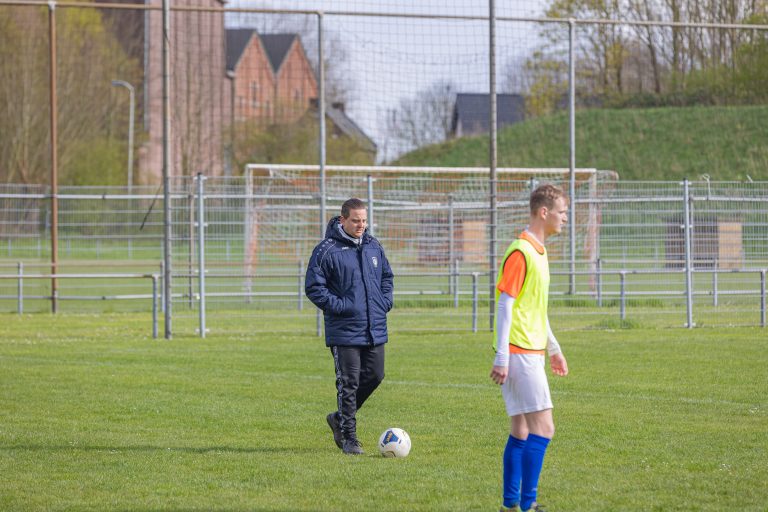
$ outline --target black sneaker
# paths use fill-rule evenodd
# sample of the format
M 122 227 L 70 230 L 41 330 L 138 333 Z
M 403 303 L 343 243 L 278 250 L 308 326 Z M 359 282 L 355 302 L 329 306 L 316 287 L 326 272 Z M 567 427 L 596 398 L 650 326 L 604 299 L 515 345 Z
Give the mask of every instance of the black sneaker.
M 340 425 L 337 414 L 337 412 L 333 412 L 328 414 L 326 418 L 328 424 L 332 430 L 333 434 L 334 441 L 338 448 L 342 448 L 343 441 L 343 437 Z
M 362 449 L 361 444 L 355 436 L 350 438 L 344 439 L 342 449 L 345 454 L 352 455 L 361 455 L 365 453 Z

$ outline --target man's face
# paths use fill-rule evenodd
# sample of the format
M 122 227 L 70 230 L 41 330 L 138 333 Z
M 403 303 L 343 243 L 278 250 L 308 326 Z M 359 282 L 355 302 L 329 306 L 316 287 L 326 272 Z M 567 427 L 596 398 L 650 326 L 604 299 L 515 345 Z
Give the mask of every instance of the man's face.
M 546 225 L 546 231 L 547 235 L 559 234 L 561 232 L 562 228 L 567 222 L 568 206 L 565 198 L 561 197 L 556 200 L 552 209 L 547 209 L 545 221 Z
M 367 226 L 367 209 L 357 209 L 355 210 L 350 210 L 349 217 L 340 216 L 340 222 L 345 232 L 349 235 L 356 238 L 361 238 Z

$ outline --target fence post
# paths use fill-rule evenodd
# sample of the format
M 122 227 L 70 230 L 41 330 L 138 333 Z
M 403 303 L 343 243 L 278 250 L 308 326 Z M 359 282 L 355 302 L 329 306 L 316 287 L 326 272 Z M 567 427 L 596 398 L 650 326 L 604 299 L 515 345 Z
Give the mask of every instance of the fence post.
M 713 302 L 713 306 L 718 307 L 718 279 L 717 264 L 713 270 L 712 286 Z
M 448 215 L 449 245 L 448 264 L 450 269 L 456 259 L 455 254 L 454 211 L 453 198 L 453 194 L 448 194 Z M 449 293 L 455 293 L 455 280 L 453 275 L 449 271 Z
M 598 257 L 596 260 L 596 271 L 597 273 L 596 277 L 597 297 L 597 303 L 598 307 L 602 307 L 602 265 L 601 258 Z
M 452 279 L 454 282 L 453 288 L 454 300 L 454 307 L 457 308 L 459 307 L 459 280 L 460 264 L 458 259 L 455 259 L 453 267 L 453 274 Z
M 166 302 L 164 309 L 164 338 L 170 340 L 172 336 L 172 272 L 173 268 L 172 249 L 172 236 L 171 181 L 172 167 L 171 144 L 171 107 L 170 94 L 171 88 L 170 73 L 171 61 L 170 0 L 162 0 L 162 80 L 162 114 L 163 128 L 162 133 L 163 163 L 162 167 L 163 185 L 163 233 L 165 271 L 163 283 L 164 291 L 163 295 Z
M 51 221 L 50 229 L 51 243 L 51 271 L 52 275 L 58 274 L 58 247 L 59 243 L 58 222 L 59 211 L 58 184 L 59 147 L 58 142 L 58 69 L 57 65 L 58 57 L 57 36 L 56 29 L 57 25 L 56 18 L 56 2 L 51 0 L 48 4 L 48 17 L 49 31 L 48 35 L 49 51 L 49 95 L 50 149 Z M 58 282 L 54 276 L 51 280 L 51 301 L 52 313 L 58 313 Z
M 326 210 L 326 197 L 327 193 L 326 184 L 326 167 L 327 150 L 326 145 L 327 141 L 326 124 L 326 102 L 325 93 L 326 87 L 324 49 L 324 15 L 321 11 L 317 13 L 318 33 L 318 74 L 319 78 L 318 89 L 318 103 L 319 137 L 318 144 L 319 152 L 318 156 L 319 160 L 319 190 L 320 208 L 319 231 L 319 240 L 324 240 L 325 227 L 328 220 Z M 316 333 L 318 337 L 322 335 L 322 325 L 321 312 L 318 308 L 316 311 Z
M 693 304 L 692 275 L 692 251 L 691 247 L 692 229 L 692 221 L 690 207 L 691 197 L 690 199 L 689 182 L 687 178 L 683 181 L 684 193 L 684 223 L 685 245 L 685 270 L 686 292 L 686 305 L 687 313 L 686 328 L 693 328 L 693 320 L 692 316 Z
M 478 317 L 478 273 L 473 271 L 472 276 L 472 332 L 475 333 L 477 332 Z
M 18 262 L 18 290 L 17 311 L 20 316 L 23 314 L 23 262 Z
M 575 44 L 576 21 L 572 18 L 568 20 L 569 34 L 569 53 L 568 84 L 569 90 L 568 94 L 569 104 L 569 187 L 570 207 L 568 212 L 569 254 L 570 271 L 569 282 L 569 295 L 576 295 L 576 192 L 575 185 L 576 151 L 575 97 L 576 93 L 576 55 Z
M 160 271 L 161 287 L 160 291 L 161 307 L 161 311 L 165 314 L 165 288 L 164 284 L 165 276 L 165 262 L 163 258 L 160 263 Z
M 297 289 L 298 295 L 297 293 L 298 299 L 298 310 L 301 311 L 303 310 L 303 288 L 302 273 L 304 266 L 304 262 L 301 258 L 298 263 L 298 272 L 297 285 L 298 283 Z
M 374 209 L 373 182 L 372 174 L 368 174 L 367 177 L 368 208 L 368 229 L 371 236 L 375 236 L 374 221 Z
M 253 177 L 252 169 L 248 168 L 245 178 L 245 184 L 246 190 L 244 208 L 245 206 L 244 217 L 244 235 L 243 258 L 245 265 L 245 271 L 246 275 L 245 282 L 245 303 L 250 305 L 253 285 L 253 280 L 252 275 L 254 267 L 251 250 L 252 244 L 252 226 L 254 222 Z
M 152 329 L 152 333 L 153 339 L 157 339 L 158 335 L 158 309 L 157 305 L 158 301 L 158 276 L 154 274 L 151 275 L 152 283 L 152 322 L 153 326 Z
M 200 212 L 196 212 L 195 203 L 195 199 L 194 182 L 198 181 L 196 176 L 192 186 L 193 190 L 189 190 L 187 194 L 188 210 L 188 220 L 187 227 L 189 244 L 187 254 L 187 305 L 190 310 L 194 307 L 195 294 L 194 291 L 194 278 L 193 274 L 195 253 L 196 252 L 195 241 L 195 214 Z
M 619 274 L 620 278 L 620 318 L 622 321 L 626 319 L 626 296 L 625 289 L 626 271 L 621 270 Z
M 495 0 L 489 0 L 489 110 L 490 114 L 489 121 L 489 196 L 490 213 L 488 265 L 489 281 L 488 295 L 489 303 L 488 317 L 491 330 L 493 329 L 495 310 L 495 288 L 496 274 L 498 267 L 497 261 L 498 213 L 498 183 L 497 176 L 498 152 L 497 147 L 498 139 L 497 112 L 498 104 L 496 90 L 496 19 Z
M 205 277 L 205 222 L 204 199 L 204 182 L 206 178 L 202 173 L 197 173 L 197 187 L 198 209 L 197 217 L 198 247 L 199 307 L 199 329 L 201 339 L 206 337 Z
M 761 291 L 761 315 L 760 326 L 764 328 L 766 325 L 766 269 L 762 269 L 760 272 L 761 285 L 760 283 Z

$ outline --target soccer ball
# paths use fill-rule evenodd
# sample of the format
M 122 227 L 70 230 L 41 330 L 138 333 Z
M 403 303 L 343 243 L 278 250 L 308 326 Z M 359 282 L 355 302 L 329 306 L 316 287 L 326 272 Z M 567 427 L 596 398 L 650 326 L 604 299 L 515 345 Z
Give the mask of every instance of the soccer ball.
M 411 441 L 407 432 L 399 428 L 392 427 L 383 432 L 379 440 L 379 450 L 384 457 L 396 457 L 400 458 L 405 457 L 409 454 L 411 447 Z

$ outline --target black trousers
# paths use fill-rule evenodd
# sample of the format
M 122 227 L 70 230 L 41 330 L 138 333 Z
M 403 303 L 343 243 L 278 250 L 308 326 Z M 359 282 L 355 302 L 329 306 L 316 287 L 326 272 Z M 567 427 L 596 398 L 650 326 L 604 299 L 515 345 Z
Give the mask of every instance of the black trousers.
M 361 347 L 330 346 L 334 361 L 336 377 L 337 399 L 337 405 L 340 416 L 340 425 L 345 438 L 356 437 L 356 413 L 384 379 L 385 345 Z

